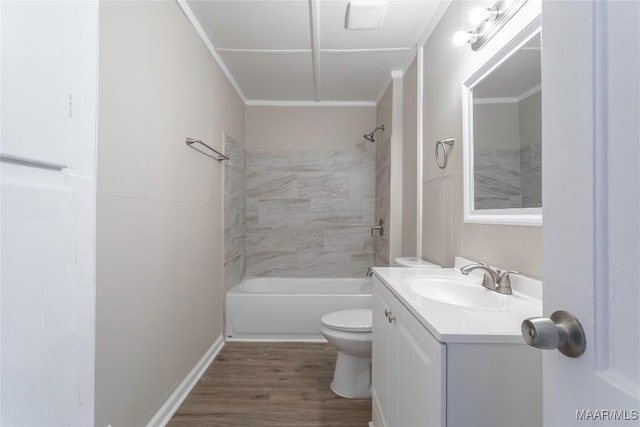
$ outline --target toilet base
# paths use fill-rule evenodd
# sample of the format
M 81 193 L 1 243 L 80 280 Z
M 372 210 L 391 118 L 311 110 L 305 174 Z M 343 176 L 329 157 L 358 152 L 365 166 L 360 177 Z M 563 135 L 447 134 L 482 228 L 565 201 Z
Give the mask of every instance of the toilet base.
M 371 357 L 358 357 L 349 355 L 342 352 L 338 352 L 333 380 L 330 387 L 333 392 L 341 397 L 350 398 L 371 398 Z

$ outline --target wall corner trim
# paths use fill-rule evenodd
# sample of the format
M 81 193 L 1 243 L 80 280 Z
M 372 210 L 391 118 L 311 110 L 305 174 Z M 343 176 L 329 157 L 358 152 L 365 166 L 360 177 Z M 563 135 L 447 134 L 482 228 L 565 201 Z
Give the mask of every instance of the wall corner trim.
M 440 20 L 443 16 L 451 4 L 453 0 L 441 0 L 436 12 L 428 24 L 419 40 L 418 45 L 423 47 L 435 29 Z
M 204 355 L 171 394 L 148 423 L 146 427 L 163 427 L 167 425 L 171 418 L 213 361 L 223 347 L 225 343 L 222 335 L 220 335 Z
M 223 72 L 238 95 L 246 105 L 247 100 L 244 94 L 228 69 L 209 38 L 197 19 L 195 15 L 188 5 L 186 0 L 175 0 L 207 48 L 216 62 Z

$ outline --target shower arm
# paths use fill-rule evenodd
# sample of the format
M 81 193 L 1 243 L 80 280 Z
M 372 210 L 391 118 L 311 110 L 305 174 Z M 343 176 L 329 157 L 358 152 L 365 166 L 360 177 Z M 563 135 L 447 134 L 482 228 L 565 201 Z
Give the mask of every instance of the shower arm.
M 364 138 L 372 143 L 375 142 L 374 134 L 379 130 L 385 131 L 385 127 L 383 123 L 381 126 L 376 127 L 373 131 L 369 133 L 364 135 Z

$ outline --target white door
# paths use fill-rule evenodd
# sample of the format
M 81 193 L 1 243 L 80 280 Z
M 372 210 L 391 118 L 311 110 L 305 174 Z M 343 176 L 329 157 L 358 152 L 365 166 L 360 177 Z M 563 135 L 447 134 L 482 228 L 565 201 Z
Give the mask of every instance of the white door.
M 544 422 L 546 426 L 591 425 L 639 425 L 640 395 L 640 144 L 640 2 L 583 1 L 579 2 L 543 2 L 542 59 L 543 115 L 544 313 L 547 317 L 556 310 L 568 310 L 582 322 L 587 340 L 586 351 L 580 357 L 570 358 L 553 349 L 544 353 Z
M 88 426 L 94 423 L 95 321 L 95 161 L 96 151 L 98 31 L 99 4 L 95 2 L 25 1 L 0 1 L 0 374 L 0 426 Z

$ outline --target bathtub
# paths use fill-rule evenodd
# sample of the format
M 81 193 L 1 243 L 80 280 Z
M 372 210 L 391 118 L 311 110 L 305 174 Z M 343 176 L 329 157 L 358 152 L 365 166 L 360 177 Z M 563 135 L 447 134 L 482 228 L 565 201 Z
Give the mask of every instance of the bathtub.
M 320 331 L 320 319 L 324 314 L 339 310 L 366 308 L 372 308 L 371 278 L 248 278 L 233 287 L 226 295 L 226 336 L 228 341 L 325 341 Z

